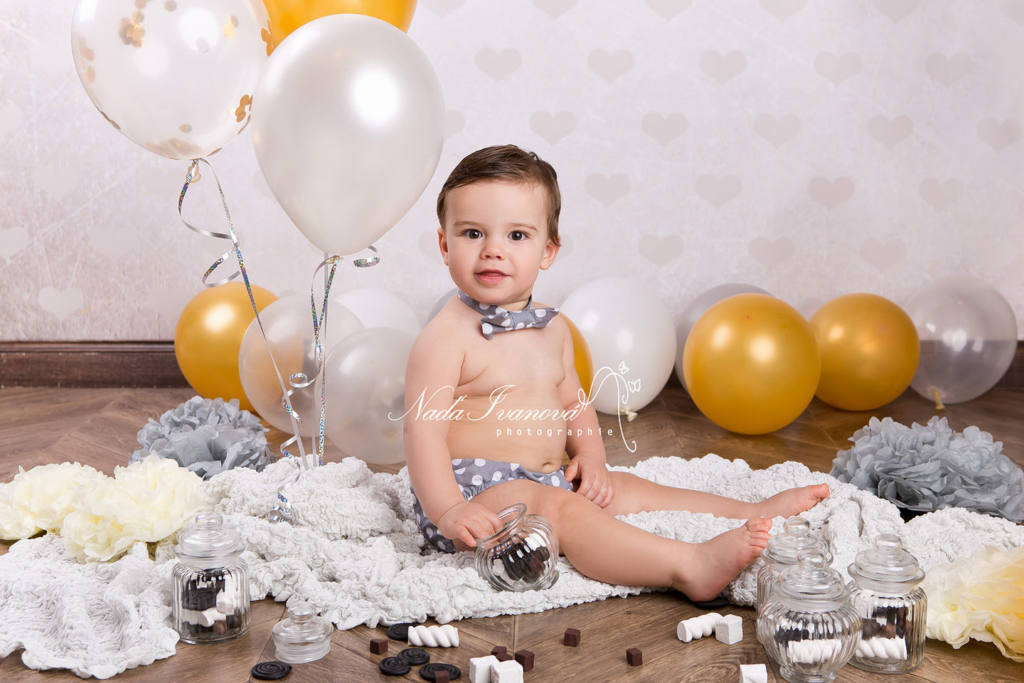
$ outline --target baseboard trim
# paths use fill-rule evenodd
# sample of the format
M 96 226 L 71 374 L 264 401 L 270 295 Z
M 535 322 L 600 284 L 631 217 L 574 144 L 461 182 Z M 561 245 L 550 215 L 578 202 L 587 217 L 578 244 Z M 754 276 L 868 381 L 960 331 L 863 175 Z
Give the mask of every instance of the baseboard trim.
M 62 342 L 0 341 L 0 387 L 23 386 L 90 387 L 183 387 L 188 385 L 177 364 L 171 341 L 98 341 Z M 1014 361 L 996 387 L 1024 390 L 1024 341 L 1019 341 Z
M 26 386 L 74 387 L 183 387 L 188 385 L 177 364 L 174 354 L 173 343 L 169 341 L 92 341 L 70 342 L 0 341 L 0 387 Z

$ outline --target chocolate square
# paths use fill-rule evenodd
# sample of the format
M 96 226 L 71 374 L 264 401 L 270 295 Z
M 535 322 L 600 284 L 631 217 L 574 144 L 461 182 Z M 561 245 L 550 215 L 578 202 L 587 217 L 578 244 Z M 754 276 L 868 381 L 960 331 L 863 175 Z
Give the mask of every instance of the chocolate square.
M 379 639 L 375 638 L 370 640 L 370 651 L 374 654 L 384 654 L 388 652 L 389 642 L 387 639 Z
M 633 647 L 626 650 L 626 660 L 630 666 L 639 666 L 643 664 L 642 655 L 642 651 L 638 648 Z
M 535 655 L 532 651 L 526 650 L 515 651 L 514 659 L 520 663 L 524 671 L 530 671 L 534 666 Z
M 507 652 L 507 648 L 504 646 L 496 646 L 492 649 L 491 654 L 497 657 L 501 654 L 505 654 Z
M 574 628 L 567 628 L 563 637 L 563 644 L 567 646 L 578 647 L 581 641 L 581 634 L 579 630 Z

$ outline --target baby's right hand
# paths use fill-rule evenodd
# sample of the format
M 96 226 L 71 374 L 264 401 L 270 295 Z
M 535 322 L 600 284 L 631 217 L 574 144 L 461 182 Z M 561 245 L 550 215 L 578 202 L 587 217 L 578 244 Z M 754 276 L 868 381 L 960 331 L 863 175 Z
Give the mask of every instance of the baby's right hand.
M 496 514 L 481 504 L 470 501 L 456 504 L 444 513 L 437 523 L 437 527 L 444 536 L 454 541 L 460 541 L 470 548 L 476 547 L 476 538 L 485 538 L 491 536 L 501 528 L 501 524 Z

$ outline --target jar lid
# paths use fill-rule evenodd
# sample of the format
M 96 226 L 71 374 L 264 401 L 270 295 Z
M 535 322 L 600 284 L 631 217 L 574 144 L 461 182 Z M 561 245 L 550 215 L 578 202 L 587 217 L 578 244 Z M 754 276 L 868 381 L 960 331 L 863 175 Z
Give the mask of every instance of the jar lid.
M 781 601 L 791 607 L 818 610 L 838 609 L 847 595 L 847 589 L 839 573 L 830 568 L 825 555 L 820 549 L 800 552 L 797 565 L 787 568 L 781 572 L 780 579 L 776 589 L 780 595 Z
M 763 554 L 766 558 L 778 564 L 791 565 L 796 565 L 801 552 L 816 550 L 823 554 L 827 565 L 831 564 L 832 558 L 831 553 L 822 539 L 816 535 L 811 533 L 811 528 L 808 521 L 798 516 L 794 516 L 786 520 L 783 532 L 771 538 Z
M 210 511 L 204 511 L 197 514 L 181 533 L 175 551 L 181 559 L 196 562 L 207 562 L 239 554 L 244 550 L 244 544 L 234 528 L 224 524 L 221 514 Z
M 924 579 L 925 574 L 915 557 L 903 548 L 899 537 L 894 534 L 882 534 L 877 536 L 872 547 L 857 554 L 855 562 L 849 565 L 848 571 L 857 583 L 868 586 L 903 587 L 911 589 Z
M 287 617 L 275 625 L 272 630 L 272 635 L 275 645 L 277 659 L 289 663 L 303 663 L 318 660 L 330 651 L 330 642 L 335 627 L 325 617 L 317 616 L 313 608 L 308 602 L 299 601 L 288 608 Z

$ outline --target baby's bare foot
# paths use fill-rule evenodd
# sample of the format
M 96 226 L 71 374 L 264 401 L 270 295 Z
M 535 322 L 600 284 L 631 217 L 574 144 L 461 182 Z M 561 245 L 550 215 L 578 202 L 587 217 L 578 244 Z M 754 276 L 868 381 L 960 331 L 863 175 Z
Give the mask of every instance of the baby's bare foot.
M 693 600 L 698 602 L 712 599 L 751 562 L 759 556 L 766 546 L 770 535 L 771 519 L 758 518 L 748 520 L 744 525 L 715 537 L 706 542 L 692 546 L 692 554 L 686 566 L 681 568 L 681 576 L 674 586 Z
M 813 507 L 830 494 L 828 484 L 820 484 L 786 490 L 761 502 L 758 508 L 758 514 L 765 517 L 772 518 L 779 516 L 788 517 L 798 514 Z

